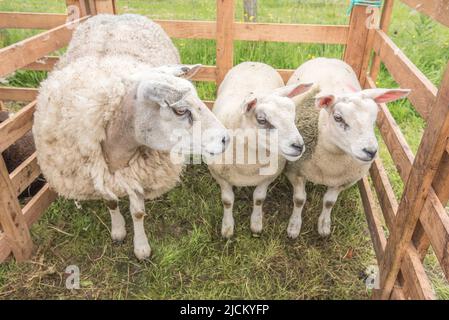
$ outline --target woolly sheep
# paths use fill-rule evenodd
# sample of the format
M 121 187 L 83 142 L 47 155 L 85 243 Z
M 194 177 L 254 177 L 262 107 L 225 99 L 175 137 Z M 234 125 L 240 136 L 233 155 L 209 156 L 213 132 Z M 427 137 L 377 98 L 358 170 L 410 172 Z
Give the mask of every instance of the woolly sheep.
M 44 175 L 53 189 L 63 196 L 77 200 L 90 199 L 106 199 L 111 217 L 111 236 L 114 241 L 122 241 L 126 235 L 125 221 L 118 208 L 118 197 L 129 196 L 134 229 L 134 253 L 138 259 L 149 258 L 151 251 L 144 229 L 143 220 L 145 214 L 144 199 L 153 199 L 173 188 L 179 180 L 182 168 L 182 161 L 169 151 L 180 143 L 173 134 L 177 130 L 184 136 L 183 142 L 188 146 L 192 143 L 201 144 L 202 152 L 213 154 L 223 152 L 229 138 L 225 129 L 199 98 L 191 82 L 178 76 L 190 77 L 198 68 L 178 64 L 179 57 L 175 47 L 159 26 L 146 18 L 135 15 L 114 16 L 110 15 L 100 15 L 92 18 L 77 28 L 67 52 L 57 67 L 41 85 L 34 117 L 33 133 L 35 138 L 38 162 Z M 200 123 L 201 136 L 193 135 L 194 129 Z
M 344 62 L 337 59 L 318 58 L 309 61 L 300 66 L 290 78 L 287 84 L 293 84 L 299 81 L 313 82 L 319 86 L 319 93 L 316 98 L 306 99 L 297 108 L 297 127 L 305 136 L 307 154 L 297 161 L 288 163 L 286 167 L 286 174 L 294 189 L 293 199 L 294 207 L 287 230 L 289 237 L 296 238 L 299 234 L 302 222 L 301 213 L 306 200 L 305 186 L 307 181 L 324 185 L 328 187 L 323 199 L 323 208 L 318 220 L 318 231 L 321 236 L 328 236 L 331 231 L 331 219 L 330 214 L 340 192 L 349 187 L 366 175 L 377 153 L 378 145 L 374 131 L 374 127 L 377 116 L 378 108 L 377 103 L 393 101 L 407 96 L 410 90 L 394 89 L 362 89 L 352 68 Z
M 245 62 L 236 66 L 229 71 L 219 88 L 213 111 L 226 128 L 233 130 L 233 138 L 230 146 L 218 161 L 214 160 L 209 165 L 210 172 L 221 187 L 221 195 L 224 208 L 224 213 L 221 232 L 223 237 L 230 238 L 234 231 L 234 222 L 232 211 L 234 199 L 233 186 L 256 186 L 253 197 L 254 205 L 251 217 L 251 229 L 253 233 L 260 233 L 262 229 L 262 206 L 265 199 L 268 187 L 283 170 L 286 160 L 297 160 L 303 152 L 303 140 L 294 123 L 295 107 L 291 98 L 306 91 L 311 85 L 296 84 L 291 86 L 285 87 L 282 79 L 275 69 L 263 63 Z M 264 145 L 259 142 L 266 137 L 259 129 L 263 129 L 267 132 L 277 134 L 278 140 L 278 146 Z M 270 161 L 266 163 L 261 158 L 261 154 L 268 155 Z M 252 162 L 250 154 L 254 155 Z

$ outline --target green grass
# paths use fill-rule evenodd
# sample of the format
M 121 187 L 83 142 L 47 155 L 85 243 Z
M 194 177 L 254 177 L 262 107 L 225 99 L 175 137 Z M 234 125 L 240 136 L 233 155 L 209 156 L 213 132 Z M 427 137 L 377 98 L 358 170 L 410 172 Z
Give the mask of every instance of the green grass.
M 92 201 L 82 202 L 82 209 L 78 209 L 72 201 L 58 199 L 32 228 L 32 235 L 37 250 L 32 262 L 20 264 L 10 261 L 0 266 L 0 298 L 145 298 L 150 299 L 171 298 L 207 298 L 338 299 L 364 299 L 370 296 L 364 282 L 366 269 L 376 262 L 357 188 L 354 187 L 342 193 L 333 212 L 333 230 L 330 239 L 320 239 L 316 229 L 317 218 L 321 208 L 322 187 L 308 185 L 308 200 L 303 214 L 304 220 L 301 235 L 295 242 L 286 238 L 286 228 L 291 209 L 291 188 L 285 178 L 281 178 L 270 188 L 265 207 L 264 232 L 260 238 L 252 237 L 249 228 L 252 191 L 249 187 L 237 189 L 235 206 L 236 236 L 230 241 L 221 240 L 220 232 L 222 209 L 218 187 L 204 166 L 188 166 L 180 185 L 159 199 L 147 202 L 146 228 L 153 251 L 151 262 L 138 263 L 132 254 L 131 221 L 127 214 L 128 202 L 123 200 L 120 205 L 128 223 L 126 242 L 120 246 L 112 246 L 109 234 L 109 214 L 101 202 Z M 391 37 L 413 62 L 438 86 L 442 73 L 449 58 L 449 30 L 412 11 L 396 1 L 390 32 Z M 278 68 L 295 68 L 308 59 L 319 56 L 341 57 L 344 47 L 335 45 L 297 44 L 238 41 L 235 48 L 235 63 L 250 60 L 266 62 Z M 307 1 L 291 1 L 259 0 L 260 6 L 258 20 L 263 22 L 347 24 L 346 1 L 324 1 L 320 4 Z M 168 19 L 215 20 L 215 0 L 158 1 L 118 0 L 119 11 L 144 14 L 154 18 Z M 388 105 L 413 151 L 417 150 L 425 124 L 408 101 L 402 101 Z M 215 42 L 208 40 L 175 40 L 184 63 L 215 64 Z M 63 0 L 37 1 L 0 0 L 0 11 L 64 12 Z M 433 254 L 426 261 L 426 269 L 440 299 L 449 299 L 449 288 Z M 9 84 L 15 86 L 36 87 L 46 74 L 42 72 L 19 72 L 9 78 Z M 381 155 L 397 196 L 401 194 L 403 185 L 385 146 L 381 143 Z M 69 291 L 65 287 L 65 268 L 69 265 L 78 265 L 81 271 L 81 289 Z M 0 30 L 0 47 L 10 44 L 37 32 L 27 30 Z M 197 83 L 201 98 L 214 99 L 216 86 L 209 83 Z M 382 65 L 378 81 L 378 87 L 394 87 L 396 84 Z M 242 20 L 241 0 L 237 2 L 236 19 Z

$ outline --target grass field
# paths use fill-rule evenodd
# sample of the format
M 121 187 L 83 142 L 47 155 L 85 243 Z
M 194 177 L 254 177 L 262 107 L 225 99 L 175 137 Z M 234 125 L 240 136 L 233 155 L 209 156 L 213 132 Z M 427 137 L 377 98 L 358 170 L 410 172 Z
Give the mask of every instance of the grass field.
M 105 206 L 100 202 L 90 201 L 81 203 L 82 209 L 77 208 L 73 201 L 58 199 L 31 230 L 37 251 L 32 262 L 20 264 L 10 261 L 0 266 L 0 298 L 125 298 L 170 299 L 174 298 L 315 299 L 367 299 L 370 293 L 365 284 L 366 270 L 376 262 L 357 188 L 351 188 L 341 195 L 333 211 L 333 231 L 329 239 L 322 239 L 317 235 L 316 224 L 321 205 L 322 187 L 308 185 L 308 200 L 303 214 L 304 220 L 301 235 L 296 241 L 287 240 L 286 229 L 291 208 L 291 188 L 284 176 L 271 186 L 265 206 L 264 232 L 260 238 L 252 237 L 249 228 L 252 192 L 250 188 L 237 189 L 235 207 L 236 235 L 231 241 L 224 241 L 220 236 L 222 207 L 218 187 L 204 165 L 188 167 L 179 186 L 158 200 L 147 203 L 146 228 L 153 251 L 152 261 L 141 263 L 136 261 L 132 253 L 131 220 L 128 216 L 128 238 L 122 246 L 113 246 L 109 236 L 109 215 Z M 438 85 L 449 56 L 449 30 L 421 15 L 413 12 L 396 0 L 390 32 L 391 37 L 432 82 Z M 347 1 L 291 1 L 259 0 L 259 22 L 347 24 Z M 331 45 L 237 42 L 234 63 L 250 60 L 266 62 L 277 68 L 295 68 L 308 59 L 319 56 L 342 57 L 343 46 Z M 160 1 L 118 0 L 119 11 L 144 14 L 154 18 L 215 20 L 215 0 Z M 388 105 L 413 151 L 417 149 L 425 124 L 408 101 L 402 101 Z M 175 40 L 184 63 L 215 64 L 215 42 L 206 40 Z M 37 1 L 0 0 L 0 11 L 65 12 L 64 0 Z M 449 288 L 434 256 L 430 255 L 426 262 L 427 270 L 439 299 L 449 299 Z M 8 79 L 9 85 L 35 87 L 47 75 L 42 72 L 21 72 Z M 381 143 L 381 156 L 386 166 L 396 194 L 400 195 L 403 185 L 385 146 Z M 77 265 L 81 272 L 81 290 L 67 290 L 65 286 L 65 268 L 70 265 Z M 5 46 L 33 34 L 32 30 L 0 30 L 0 46 Z M 202 98 L 214 99 L 216 85 L 199 83 L 197 87 Z M 392 87 L 397 86 L 383 67 L 378 80 L 378 87 Z M 242 2 L 238 1 L 236 20 L 242 20 Z M 123 213 L 128 209 L 128 201 L 120 203 Z

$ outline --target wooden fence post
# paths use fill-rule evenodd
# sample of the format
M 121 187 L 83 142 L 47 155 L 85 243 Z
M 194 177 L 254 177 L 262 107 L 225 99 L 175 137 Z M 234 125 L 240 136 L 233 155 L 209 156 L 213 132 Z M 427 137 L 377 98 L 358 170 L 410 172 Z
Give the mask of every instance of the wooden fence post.
M 79 17 L 76 17 L 76 19 L 84 16 L 89 15 L 95 14 L 95 6 L 93 0 L 66 0 L 66 4 L 68 8 L 70 6 L 74 6 L 78 7 L 79 13 Z
M 368 25 L 370 16 L 367 13 L 367 6 L 355 5 L 352 10 L 350 18 L 349 27 L 349 31 L 347 45 L 344 54 L 344 61 L 348 63 L 352 67 L 356 74 L 359 80 L 362 71 L 369 31 Z
M 95 4 L 96 13 L 99 14 L 116 14 L 116 4 L 115 0 L 94 0 Z
M 365 10 L 366 15 L 365 26 L 368 30 L 365 42 L 365 46 L 362 58 L 359 80 L 363 89 L 365 85 L 368 73 L 367 72 L 372 55 L 373 49 L 374 38 L 374 34 L 379 28 L 378 13 L 380 9 L 376 7 L 372 6 L 368 6 Z
M 380 29 L 386 33 L 388 33 L 388 29 L 390 24 L 391 18 L 394 2 L 394 0 L 385 0 L 382 11 L 382 13 L 380 21 Z M 376 81 L 378 73 L 380 69 L 380 65 L 381 61 L 380 57 L 376 54 L 375 54 L 372 61 L 370 72 L 370 77 L 375 81 Z
M 216 67 L 217 65 L 216 73 L 217 85 L 220 85 L 226 74 L 233 66 L 233 59 L 234 43 L 233 44 L 234 33 L 235 0 L 217 0 L 217 10 L 216 33 Z
M 376 298 L 388 299 L 395 283 L 406 248 L 412 238 L 413 233 L 424 205 L 439 165 L 446 148 L 449 135 L 449 63 L 448 63 L 436 101 L 428 120 L 428 125 L 424 133 L 405 187 L 395 220 L 395 227 L 389 237 L 387 243 L 382 261 L 380 267 L 380 289 L 376 294 Z
M 23 215 L 22 211 L 11 182 L 3 157 L 0 154 L 0 225 L 2 228 L 8 244 L 13 252 L 16 261 L 23 261 L 30 258 L 32 251 L 33 245 L 27 224 Z

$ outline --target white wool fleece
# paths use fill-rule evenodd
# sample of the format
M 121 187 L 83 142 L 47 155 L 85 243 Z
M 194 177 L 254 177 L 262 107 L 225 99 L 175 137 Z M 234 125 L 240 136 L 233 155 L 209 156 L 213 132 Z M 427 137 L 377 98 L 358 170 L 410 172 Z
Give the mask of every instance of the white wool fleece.
M 179 180 L 183 166 L 172 164 L 168 153 L 156 151 L 142 146 L 130 161 L 129 166 L 110 173 L 102 151 L 101 142 L 106 138 L 106 126 L 116 114 L 127 92 L 131 90 L 135 84 L 132 75 L 144 73 L 151 67 L 179 63 L 179 54 L 169 38 L 159 25 L 144 17 L 136 15 L 124 15 L 120 16 L 100 15 L 81 24 L 75 32 L 67 52 L 61 59 L 56 68 L 41 85 L 34 117 L 33 133 L 37 149 L 37 159 L 44 175 L 52 188 L 65 197 L 75 199 L 114 199 L 137 192 L 144 193 L 146 198 L 155 198 L 174 187 Z M 127 23 L 115 23 L 119 20 Z
M 102 57 L 114 55 L 132 58 L 149 66 L 156 67 L 168 64 L 180 64 L 180 59 L 179 54 L 168 36 L 160 26 L 147 18 L 143 16 L 133 14 L 115 15 L 101 14 L 94 17 L 81 24 L 75 31 L 66 53 L 60 60 L 56 67 L 61 68 L 81 57 L 90 56 Z
M 82 58 L 63 69 L 53 72 L 49 78 L 42 83 L 40 91 L 33 129 L 37 150 L 37 159 L 44 175 L 54 190 L 66 197 L 76 199 L 95 199 L 99 198 L 114 199 L 135 192 L 144 193 L 146 198 L 154 198 L 171 189 L 178 182 L 182 166 L 171 163 L 169 153 L 156 151 L 142 146 L 130 161 L 129 166 L 110 173 L 102 151 L 101 142 L 106 138 L 106 126 L 116 114 L 127 92 L 134 84 L 125 74 L 141 71 L 148 67 L 132 60 L 127 61 L 122 58 L 107 58 L 100 61 L 92 57 Z M 81 81 L 73 81 L 73 79 L 84 79 Z

